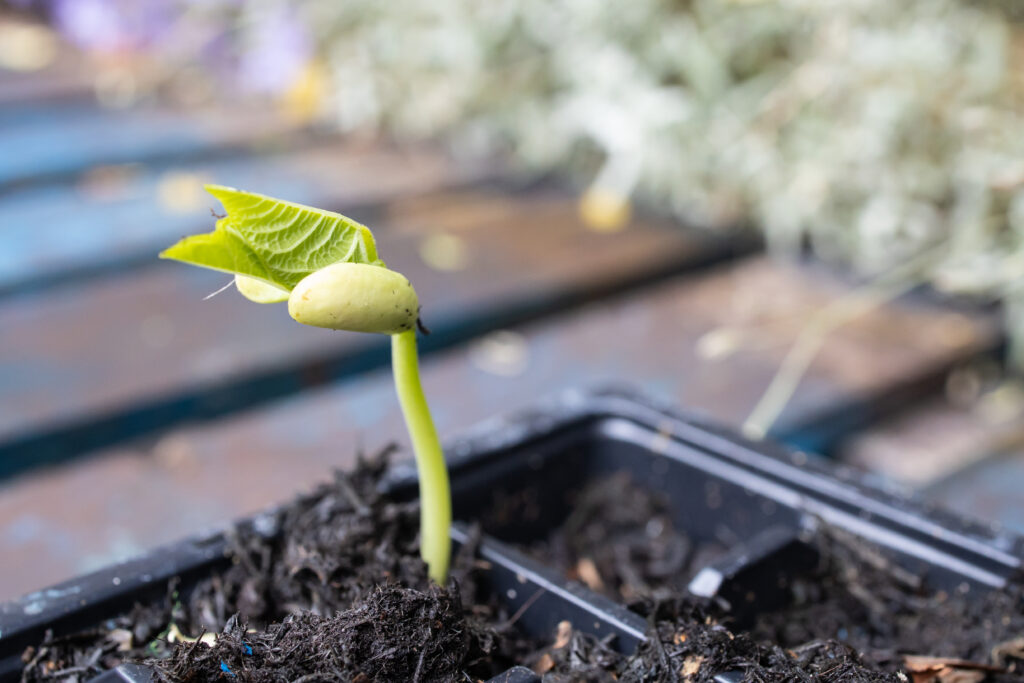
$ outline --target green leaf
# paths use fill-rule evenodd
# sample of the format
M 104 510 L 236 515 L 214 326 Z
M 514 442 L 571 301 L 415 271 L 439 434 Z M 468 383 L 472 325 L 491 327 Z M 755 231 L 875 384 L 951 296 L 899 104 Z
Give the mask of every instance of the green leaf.
M 160 257 L 257 279 L 290 292 L 304 277 L 326 266 L 341 262 L 360 263 L 383 266 L 377 255 L 375 241 L 368 228 L 339 214 L 223 186 L 207 185 L 206 190 L 223 203 L 227 215 L 218 221 L 213 232 L 187 237 L 161 253 Z

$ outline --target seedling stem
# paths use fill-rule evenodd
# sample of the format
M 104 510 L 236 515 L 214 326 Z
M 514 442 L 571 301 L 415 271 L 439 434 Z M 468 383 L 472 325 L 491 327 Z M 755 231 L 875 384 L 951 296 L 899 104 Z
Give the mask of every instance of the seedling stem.
M 396 389 L 414 451 L 419 478 L 421 507 L 421 556 L 428 566 L 430 577 L 439 583 L 444 583 L 447 576 L 450 554 L 451 502 L 447 469 L 432 417 L 421 386 L 418 365 L 416 334 L 413 329 L 391 336 L 392 366 Z

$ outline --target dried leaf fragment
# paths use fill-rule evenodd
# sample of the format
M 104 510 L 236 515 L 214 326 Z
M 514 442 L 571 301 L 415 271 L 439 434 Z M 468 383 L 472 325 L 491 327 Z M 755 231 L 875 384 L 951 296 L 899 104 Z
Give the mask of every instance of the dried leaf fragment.
M 998 644 L 993 647 L 991 651 L 992 660 L 1001 666 L 1005 666 L 1008 658 L 1024 658 L 1024 637 L 1018 637 Z
M 130 651 L 133 646 L 133 635 L 131 631 L 121 628 L 117 628 L 109 632 L 107 636 L 110 641 L 117 643 L 117 651 L 122 652 Z
M 987 664 L 952 658 L 921 656 L 905 656 L 904 663 L 911 676 L 913 683 L 978 683 L 986 678 L 987 672 L 1003 672 L 1003 668 Z
M 554 649 L 560 649 L 565 647 L 570 641 L 572 634 L 572 626 L 570 622 L 566 620 L 562 620 L 557 626 L 556 639 L 554 645 Z
M 542 675 L 548 672 L 555 666 L 555 662 L 549 653 L 544 653 L 539 659 L 534 668 L 535 673 Z
M 687 679 L 692 679 L 699 671 L 704 660 L 704 656 L 690 656 L 685 659 L 680 670 L 680 675 Z
M 602 591 L 604 588 L 604 584 L 593 560 L 587 557 L 583 557 L 578 561 L 576 569 L 577 573 L 582 581 L 590 588 L 595 591 Z

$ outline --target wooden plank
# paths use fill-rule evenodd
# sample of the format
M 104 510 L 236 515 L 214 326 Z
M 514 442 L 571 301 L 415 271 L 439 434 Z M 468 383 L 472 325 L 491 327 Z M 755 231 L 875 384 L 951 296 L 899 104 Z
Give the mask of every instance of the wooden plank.
M 4 249 L 0 250 L 0 295 L 150 260 L 157 251 L 184 234 L 200 231 L 211 225 L 210 210 L 218 204 L 201 189 L 202 182 L 217 182 L 333 209 L 344 209 L 355 203 L 370 203 L 401 195 L 426 191 L 480 177 L 481 168 L 450 163 L 443 155 L 427 149 L 405 150 L 337 141 L 307 151 L 250 159 L 236 158 L 158 168 L 146 167 L 109 167 L 83 176 L 75 186 L 45 184 L 31 187 L 0 197 L 0 224 L 3 228 Z
M 939 481 L 932 484 L 922 491 L 923 496 L 936 504 L 967 516 L 992 522 L 995 528 L 1004 527 L 1019 533 L 1024 533 L 1024 502 L 1020 493 L 1024 488 L 1024 425 L 1019 424 L 1013 440 L 1007 439 L 998 448 L 986 452 L 962 469 Z
M 308 138 L 307 126 L 282 113 L 281 107 L 228 98 L 202 104 L 177 104 L 166 92 L 166 65 L 155 65 L 150 56 L 143 54 L 112 56 L 84 53 L 64 41 L 51 27 L 23 16 L 8 14 L 0 7 L 0 189 L 7 185 L 78 172 L 91 166 L 178 159 L 236 147 L 292 146 Z
M 221 274 L 154 260 L 151 268 L 11 298 L 0 304 L 0 327 L 5 333 L 0 352 L 0 469 L 10 470 L 61 457 L 191 417 L 208 417 L 387 362 L 386 337 L 337 334 L 294 324 L 283 306 L 267 308 L 252 305 L 232 291 L 204 302 L 203 297 L 229 280 Z M 378 228 L 379 247 L 390 266 L 410 276 L 420 294 L 425 322 L 435 330 L 426 346 L 442 346 L 485 330 L 732 254 L 730 243 L 693 234 L 664 219 L 638 219 L 620 233 L 599 233 L 587 229 L 577 217 L 575 199 L 549 189 L 514 196 L 497 189 L 443 191 L 416 199 L 398 199 L 376 210 L 377 216 L 354 215 Z
M 69 176 L 97 166 L 181 161 L 196 158 L 210 158 L 230 152 L 257 151 L 272 146 L 293 148 L 311 143 L 312 134 L 301 125 L 272 106 L 249 106 L 240 117 L 238 102 L 181 107 L 156 97 L 144 58 L 114 62 L 95 61 L 60 41 L 48 27 L 0 13 L 0 192 L 28 183 Z M 112 76 L 126 80 L 134 93 L 129 102 L 104 101 L 102 82 Z
M 981 519 L 995 521 L 1024 533 L 1024 499 L 1020 496 L 1024 486 L 1024 385 L 1018 380 L 1005 380 L 992 384 L 991 377 L 997 376 L 990 362 L 957 368 L 948 381 L 949 394 L 909 410 L 874 428 L 853 436 L 838 449 L 838 456 L 849 464 L 876 472 L 887 480 L 920 493 L 924 497 L 952 510 Z
M 945 395 L 903 412 L 869 430 L 853 435 L 837 448 L 837 457 L 848 464 L 875 472 L 894 482 L 915 489 L 924 489 L 1004 449 L 1006 444 L 1015 441 L 1024 430 L 1024 404 L 1011 384 L 979 396 L 951 400 Z M 951 377 L 951 384 L 961 381 L 972 381 L 964 375 L 972 371 L 968 368 L 958 368 Z
M 265 507 L 323 479 L 332 468 L 349 464 L 359 446 L 369 450 L 391 441 L 406 444 L 389 374 L 381 370 L 210 423 L 179 428 L 151 441 L 121 448 L 0 486 L 0 528 L 13 530 L 0 536 L 0 555 L 27 559 L 0 578 L 0 598 L 37 588 L 108 561 Z M 610 300 L 595 302 L 568 315 L 496 332 L 424 359 L 424 381 L 441 434 L 445 436 L 489 416 L 527 406 L 541 393 L 613 382 L 631 384 L 734 425 L 748 415 L 804 321 L 815 311 L 845 294 L 849 286 L 822 271 L 789 265 L 774 266 L 758 257 L 694 277 L 681 277 Z M 817 431 L 816 421 L 892 393 L 894 387 L 917 384 L 994 341 L 996 325 L 984 316 L 957 314 L 916 300 L 902 300 L 872 312 L 838 330 L 813 365 L 783 417 L 779 432 L 800 439 L 801 430 Z M 733 344 L 707 342 L 732 329 Z
M 0 189 L 78 174 L 94 167 L 125 164 L 182 162 L 192 159 L 211 159 L 229 152 L 258 151 L 273 146 L 308 145 L 309 134 L 304 135 L 293 123 L 266 110 L 247 111 L 244 117 L 223 107 L 179 110 L 150 103 L 124 109 L 105 108 L 93 101 L 84 99 L 71 102 L 0 104 Z

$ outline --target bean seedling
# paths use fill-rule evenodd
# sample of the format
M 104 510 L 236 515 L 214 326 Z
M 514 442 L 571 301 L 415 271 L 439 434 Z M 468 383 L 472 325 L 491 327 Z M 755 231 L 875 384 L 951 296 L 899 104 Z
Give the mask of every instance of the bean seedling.
M 289 314 L 300 323 L 330 329 L 386 334 L 391 337 L 392 363 L 395 385 L 416 458 L 421 502 L 421 555 L 433 580 L 445 583 L 450 556 L 451 504 L 447 468 L 419 377 L 416 332 L 419 316 L 419 300 L 408 278 L 387 268 L 378 256 L 374 238 L 369 228 L 336 213 L 221 186 L 206 186 L 207 191 L 220 200 L 226 210 L 213 232 L 185 237 L 159 256 L 233 274 L 238 292 L 256 303 L 288 302 Z

